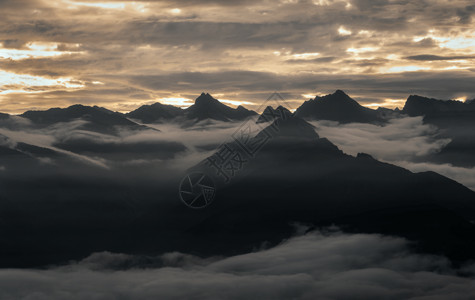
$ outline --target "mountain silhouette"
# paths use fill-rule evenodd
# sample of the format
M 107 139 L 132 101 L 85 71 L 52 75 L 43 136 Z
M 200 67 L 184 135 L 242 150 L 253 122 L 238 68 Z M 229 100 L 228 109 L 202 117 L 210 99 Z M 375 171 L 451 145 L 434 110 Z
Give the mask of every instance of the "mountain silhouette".
M 380 119 L 389 120 L 389 119 L 401 117 L 401 110 L 400 112 L 399 108 L 391 109 L 383 107 L 378 107 L 378 109 L 376 109 L 376 112 L 378 116 Z
M 384 121 L 378 114 L 376 111 L 362 106 L 350 97 L 344 92 L 338 89 L 335 93 L 321 97 L 317 96 L 313 99 L 305 102 L 296 110 L 295 115 L 302 118 L 312 120 L 329 120 L 336 121 L 340 123 L 349 123 L 353 122 L 368 123 L 380 123 Z
M 465 103 L 460 101 L 454 100 L 441 100 L 415 95 L 410 95 L 406 101 L 405 105 L 402 112 L 410 116 L 427 116 L 429 120 L 438 117 L 447 116 L 451 114 L 455 114 L 459 113 L 463 116 L 465 114 L 471 113 L 475 113 L 475 105 L 469 101 Z
M 56 141 L 53 146 L 75 153 L 74 159 L 69 155 L 61 156 L 61 161 L 53 160 L 55 154 L 53 150 L 23 143 L 16 143 L 0 135 L 0 237 L 0 267 L 28 267 L 62 263 L 83 258 L 98 250 L 132 254 L 153 254 L 178 251 L 204 256 L 239 254 L 280 242 L 294 233 L 293 224 L 300 224 L 311 228 L 335 225 L 347 232 L 365 232 L 401 236 L 410 239 L 418 251 L 446 255 L 456 263 L 475 259 L 475 193 L 458 183 L 433 172 L 414 173 L 400 167 L 378 161 L 368 154 L 348 155 L 327 139 L 320 137 L 311 124 L 299 116 L 284 114 L 268 123 L 249 124 L 261 128 L 255 136 L 244 130 L 232 143 L 226 143 L 200 164 L 189 170 L 204 172 L 217 184 L 216 196 L 211 205 L 202 210 L 189 209 L 177 199 L 177 188 L 184 176 L 176 162 L 190 150 L 180 143 L 142 139 L 122 140 L 116 137 L 100 139 L 82 130 Z M 73 108 L 24 113 L 36 129 L 64 122 L 82 121 L 80 129 L 115 133 L 116 127 L 137 128 L 137 124 L 120 114 L 96 107 L 73 106 Z M 210 95 L 204 94 L 196 102 L 190 118 L 195 119 L 225 116 L 231 110 L 223 109 Z M 78 155 L 103 163 L 102 167 L 79 160 Z M 210 164 L 218 158 L 227 160 L 227 165 Z M 225 145 L 232 149 L 230 155 L 220 151 Z M 199 160 L 209 155 L 209 150 L 198 153 Z M 226 120 L 238 112 L 248 110 L 232 109 Z M 258 150 L 246 152 L 243 143 Z M 218 170 L 230 175 L 227 182 Z M 176 120 L 189 120 L 185 114 Z M 202 107 L 212 107 L 209 113 Z
M 180 116 L 184 116 L 184 110 L 178 107 L 171 105 L 165 105 L 157 102 L 151 105 L 144 105 L 135 110 L 128 113 L 125 115 L 128 117 L 139 120 L 143 123 L 149 124 L 150 123 L 160 123 L 172 120 Z
M 194 122 L 206 120 L 231 121 L 240 121 L 257 114 L 253 111 L 249 110 L 242 106 L 235 108 L 230 107 L 222 103 L 207 93 L 203 93 L 198 97 L 197 97 L 194 104 L 187 108 L 183 109 L 170 105 L 164 105 L 160 103 L 156 103 L 151 105 L 144 105 L 133 111 L 126 114 L 128 117 L 139 120 L 144 123 L 148 124 L 153 123 L 160 123 L 173 121 L 179 123 L 188 124 L 190 120 Z
M 264 240 L 278 242 L 291 231 L 289 224 L 295 222 L 312 226 L 336 225 L 353 232 L 370 232 L 402 236 L 416 242 L 422 251 L 445 254 L 454 259 L 464 260 L 475 257 L 475 226 L 469 221 L 475 218 L 475 193 L 458 183 L 433 172 L 413 173 L 403 168 L 378 161 L 367 154 L 360 154 L 356 157 L 345 154 L 327 139 L 319 137 L 317 133 L 309 134 L 308 130 L 313 129 L 311 125 L 299 117 L 277 120 L 264 130 L 274 132 L 271 138 L 253 158 L 248 158 L 241 171 L 237 172 L 230 182 L 226 183 L 215 165 L 205 162 L 193 168 L 212 175 L 218 186 L 217 198 L 210 208 L 210 215 L 193 228 L 192 234 L 209 241 L 218 240 L 222 243 L 229 243 L 230 247 L 235 249 L 258 244 Z M 263 131 L 254 138 L 256 143 L 268 134 Z M 228 143 L 229 149 L 236 149 L 234 143 Z M 453 236 L 452 230 L 460 230 L 459 235 Z
M 415 95 L 411 95 L 407 100 L 402 113 L 412 116 L 422 116 L 424 123 L 434 125 L 441 129 L 440 137 L 451 139 L 451 142 L 438 153 L 427 158 L 433 161 L 440 163 L 450 163 L 458 166 L 469 167 L 475 166 L 475 130 L 475 102 L 464 103 L 460 101 L 450 100 L 439 100 Z
M 282 106 L 278 106 L 275 110 L 272 106 L 267 106 L 263 112 L 259 117 L 257 121 L 257 123 L 261 123 L 274 121 L 275 119 L 282 118 L 286 118 L 291 116 L 292 114 L 288 109 Z
M 240 106 L 235 109 L 228 106 L 220 102 L 209 94 L 202 93 L 195 101 L 193 105 L 185 109 L 185 115 L 187 119 L 201 121 L 201 120 L 210 119 L 222 121 L 240 121 L 257 114 L 255 112 L 247 109 L 242 106 Z
M 78 127 L 86 130 L 109 134 L 113 134 L 117 133 L 117 128 L 120 127 L 132 130 L 148 129 L 147 127 L 139 125 L 127 119 L 124 115 L 96 106 L 86 106 L 78 104 L 65 108 L 53 108 L 43 111 L 28 111 L 20 115 L 22 117 L 30 120 L 37 126 L 44 127 L 63 122 L 69 122 L 81 120 L 86 122 Z

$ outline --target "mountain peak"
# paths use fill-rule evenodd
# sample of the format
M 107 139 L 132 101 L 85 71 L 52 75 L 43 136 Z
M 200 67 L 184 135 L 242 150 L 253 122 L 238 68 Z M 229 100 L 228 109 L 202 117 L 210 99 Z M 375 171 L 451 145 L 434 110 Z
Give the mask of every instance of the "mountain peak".
M 292 114 L 288 109 L 280 105 L 275 109 L 271 106 L 267 106 L 263 112 L 259 117 L 256 123 L 262 123 L 272 121 L 280 118 L 283 119 L 288 118 L 293 115 Z
M 189 119 L 197 120 L 212 119 L 222 121 L 239 120 L 243 120 L 251 116 L 256 114 L 255 112 L 248 110 L 243 107 L 233 108 L 226 105 L 222 103 L 218 100 L 213 97 L 208 93 L 203 92 L 195 101 L 193 105 L 189 107 L 185 110 L 185 116 Z
M 314 99 L 305 102 L 296 110 L 295 114 L 300 117 L 309 119 L 324 120 L 330 120 L 342 123 L 360 122 L 363 123 L 377 123 L 382 121 L 377 112 L 374 110 L 364 107 L 341 90 L 337 90 L 332 94 L 322 96 L 318 96 Z
M 184 112 L 181 108 L 170 105 L 166 105 L 159 102 L 149 105 L 143 105 L 135 110 L 128 113 L 126 115 L 134 119 L 137 119 L 144 123 L 160 123 L 166 121 L 170 121 L 184 114 Z
M 345 96 L 350 97 L 342 90 L 338 89 L 332 94 L 335 95 L 341 96 Z
M 305 138 L 303 139 L 317 139 L 320 137 L 315 130 L 315 127 L 306 121 L 299 117 L 293 116 L 287 116 L 289 117 L 275 119 L 274 122 L 267 128 L 273 128 L 269 131 L 275 130 L 275 136 L 280 137 Z M 262 132 L 257 136 L 266 134 Z
M 204 93 L 204 91 L 197 99 L 196 97 L 195 104 L 201 104 L 216 103 L 220 103 L 218 100 L 213 97 L 208 93 Z

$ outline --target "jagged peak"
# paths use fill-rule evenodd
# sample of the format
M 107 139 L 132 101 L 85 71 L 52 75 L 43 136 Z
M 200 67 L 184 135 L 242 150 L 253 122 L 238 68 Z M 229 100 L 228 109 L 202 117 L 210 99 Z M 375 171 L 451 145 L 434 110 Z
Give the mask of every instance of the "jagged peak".
M 315 126 L 314 126 L 303 119 L 299 117 L 294 116 L 290 116 L 287 118 L 282 119 L 280 118 L 276 119 L 269 127 L 268 131 L 274 131 L 276 136 L 285 136 L 297 138 L 314 139 L 318 139 L 319 137 L 318 133 L 315 130 Z M 265 134 L 261 132 L 257 135 L 261 134 Z
M 334 93 L 325 95 L 323 96 L 318 96 L 318 95 L 313 99 L 311 99 L 305 102 L 307 102 L 320 101 L 341 99 L 346 100 L 353 100 L 350 96 L 343 91 L 344 90 L 337 89 Z
M 204 93 L 203 91 L 200 96 L 196 98 L 195 103 L 196 104 L 214 103 L 218 102 L 221 103 L 218 100 L 213 97 L 208 93 Z
M 290 112 L 290 110 L 285 107 L 281 105 L 280 105 L 275 109 L 277 110 L 281 110 Z

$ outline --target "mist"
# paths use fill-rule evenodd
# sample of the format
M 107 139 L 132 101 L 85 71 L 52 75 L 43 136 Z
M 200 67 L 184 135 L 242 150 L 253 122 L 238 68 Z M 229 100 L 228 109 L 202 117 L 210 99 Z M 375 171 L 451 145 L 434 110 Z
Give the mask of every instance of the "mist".
M 467 168 L 454 166 L 450 164 L 438 164 L 424 161 L 430 155 L 439 152 L 450 143 L 450 139 L 440 137 L 441 131 L 435 126 L 423 123 L 423 117 L 402 117 L 389 120 L 385 126 L 361 123 L 341 124 L 330 121 L 316 121 L 312 122 L 320 136 L 326 137 L 346 153 L 353 155 L 360 153 L 366 153 L 371 155 L 376 159 L 403 167 L 415 172 L 433 171 L 459 182 L 475 191 L 475 168 Z
M 202 258 L 187 254 L 174 252 L 152 257 L 138 256 L 106 252 L 96 253 L 80 261 L 44 270 L 0 270 L 0 298 L 5 299 L 59 299 L 63 300 L 84 299 L 154 299 L 158 298 L 175 299 L 215 299 L 219 298 L 232 299 L 434 299 L 473 299 L 475 295 L 474 265 L 465 265 L 459 268 L 453 268 L 448 260 L 441 256 L 418 254 L 412 251 L 409 241 L 400 238 L 370 234 L 345 234 L 333 228 L 295 236 L 274 247 L 236 256 Z

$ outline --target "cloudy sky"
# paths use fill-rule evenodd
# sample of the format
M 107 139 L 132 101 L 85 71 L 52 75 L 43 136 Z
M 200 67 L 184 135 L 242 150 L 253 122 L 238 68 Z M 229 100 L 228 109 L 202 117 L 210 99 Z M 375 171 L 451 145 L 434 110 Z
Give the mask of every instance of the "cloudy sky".
M 234 1 L 204 0 L 155 1 L 23 0 L 0 0 L 0 112 L 19 113 L 29 109 L 40 109 L 56 106 L 64 107 L 75 103 L 94 104 L 120 111 L 129 111 L 141 105 L 157 102 L 188 106 L 203 90 L 233 105 L 242 103 L 249 108 L 256 108 L 272 91 L 280 91 L 295 107 L 308 98 L 342 89 L 366 106 L 402 106 L 409 93 L 445 99 L 475 99 L 475 6 L 473 0 L 421 0 L 415 1 L 393 0 L 238 0 Z

